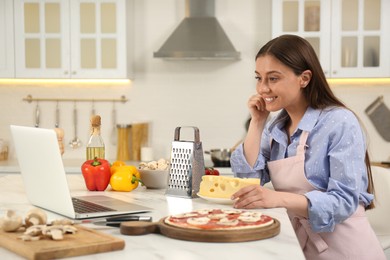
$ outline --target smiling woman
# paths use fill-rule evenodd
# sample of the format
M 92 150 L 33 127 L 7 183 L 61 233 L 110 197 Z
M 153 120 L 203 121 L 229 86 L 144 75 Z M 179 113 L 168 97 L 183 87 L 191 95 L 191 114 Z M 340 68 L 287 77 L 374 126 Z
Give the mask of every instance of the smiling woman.
M 373 186 L 369 161 L 363 131 L 355 114 L 342 103 L 331 91 L 317 57 L 311 45 L 303 38 L 291 35 L 283 35 L 272 40 L 262 47 L 256 56 L 256 93 L 249 98 L 248 105 L 251 116 L 251 120 L 245 140 L 233 153 L 231 159 L 232 170 L 237 177 L 260 178 L 262 185 L 272 180 L 273 190 L 257 185 L 253 185 L 242 188 L 232 196 L 235 208 L 262 208 L 285 207 L 307 259 L 385 259 L 383 251 L 365 215 L 365 209 L 373 208 Z M 268 114 L 281 110 L 274 118 L 267 122 Z

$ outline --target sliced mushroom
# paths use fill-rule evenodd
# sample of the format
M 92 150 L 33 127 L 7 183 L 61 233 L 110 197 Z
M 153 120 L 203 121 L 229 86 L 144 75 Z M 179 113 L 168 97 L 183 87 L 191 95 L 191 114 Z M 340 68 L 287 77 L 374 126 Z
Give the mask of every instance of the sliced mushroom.
M 18 230 L 23 224 L 23 220 L 21 216 L 17 215 L 15 211 L 11 210 L 9 210 L 5 213 L 7 214 L 1 219 L 1 227 L 4 231 L 8 232 L 12 232 Z
M 34 208 L 27 212 L 27 214 L 25 218 L 25 223 L 26 227 L 28 227 L 36 225 L 45 225 L 47 222 L 47 217 L 46 213 L 42 210 L 37 208 Z
M 38 236 L 42 235 L 42 233 L 43 229 L 47 226 L 43 225 L 36 225 L 28 227 L 24 233 L 25 235 L 34 236 Z
M 54 240 L 59 240 L 63 239 L 63 234 L 69 233 L 73 234 L 76 233 L 77 229 L 74 227 L 70 225 L 55 225 L 51 226 L 45 226 L 42 231 L 42 233 L 43 235 L 51 237 Z
M 75 222 L 69 219 L 65 219 L 65 218 L 63 219 L 57 219 L 52 221 L 51 224 L 52 225 L 73 225 L 74 223 Z
M 64 225 L 63 228 L 63 232 L 66 234 L 75 234 L 77 232 L 77 228 L 73 226 L 69 225 Z
M 22 239 L 24 241 L 35 241 L 40 240 L 41 237 L 39 236 L 34 236 L 28 235 L 22 234 L 24 235 L 19 236 L 19 239 Z
M 56 225 L 54 226 L 46 226 L 42 231 L 42 233 L 43 235 L 51 237 L 54 240 L 62 240 L 63 238 L 63 230 L 62 226 Z

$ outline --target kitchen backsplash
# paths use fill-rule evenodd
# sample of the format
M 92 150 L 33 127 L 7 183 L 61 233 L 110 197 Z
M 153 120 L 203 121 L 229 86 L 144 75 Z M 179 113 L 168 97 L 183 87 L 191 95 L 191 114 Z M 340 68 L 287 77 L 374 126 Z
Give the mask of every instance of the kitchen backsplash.
M 176 126 L 197 126 L 200 130 L 200 136 L 204 150 L 216 148 L 230 148 L 245 135 L 245 122 L 248 116 L 247 99 L 255 92 L 254 57 L 261 46 L 271 38 L 271 0 L 264 1 L 248 0 L 245 5 L 235 0 L 216 1 L 216 15 L 237 50 L 241 52 L 241 60 L 235 61 L 172 61 L 153 58 L 153 53 L 183 18 L 184 1 L 135 1 L 135 7 L 134 56 L 134 77 L 129 85 L 86 85 L 78 86 L 73 84 L 54 86 L 25 84 L 21 85 L 0 85 L 0 138 L 9 142 L 9 158 L 14 159 L 14 152 L 9 129 L 10 124 L 34 126 L 34 111 L 37 102 L 28 103 L 22 100 L 30 93 L 33 97 L 94 98 L 117 98 L 124 95 L 130 100 L 125 103 L 115 103 L 118 123 L 149 122 L 149 146 L 153 147 L 156 159 L 169 156 Z M 381 138 L 363 110 L 380 95 L 384 95 L 384 102 L 390 104 L 390 86 L 343 86 L 334 86 L 335 93 L 357 113 L 365 126 L 368 134 L 369 148 L 373 160 L 390 160 L 390 144 Z M 89 134 L 89 119 L 93 105 L 88 102 L 77 103 L 78 119 L 78 134 L 84 145 L 81 149 L 71 149 L 67 143 L 74 137 L 73 118 L 74 103 L 70 102 L 60 103 L 61 118 L 59 126 L 65 130 L 65 148 L 64 159 L 85 158 L 85 147 Z M 116 146 L 109 141 L 112 133 L 111 115 L 113 103 L 94 103 L 94 109 L 102 118 L 102 135 L 106 143 L 106 153 L 108 158 L 112 159 L 116 158 Z M 39 102 L 41 113 L 39 127 L 55 128 L 55 116 L 56 102 Z M 237 19 L 244 13 L 246 19 Z M 261 7 L 262 12 L 254 11 Z M 189 133 L 188 138 L 194 137 Z

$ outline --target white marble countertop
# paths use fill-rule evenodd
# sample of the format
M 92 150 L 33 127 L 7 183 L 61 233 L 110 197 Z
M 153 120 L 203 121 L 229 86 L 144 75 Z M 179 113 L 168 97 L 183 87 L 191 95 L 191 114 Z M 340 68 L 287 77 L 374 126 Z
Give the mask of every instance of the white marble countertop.
M 167 259 L 171 260 L 180 259 L 192 260 L 199 259 L 235 259 L 305 259 L 284 208 L 276 208 L 274 209 L 264 209 L 260 211 L 279 220 L 281 224 L 281 232 L 275 237 L 257 241 L 233 243 L 216 243 L 194 242 L 172 239 L 159 234 L 150 234 L 139 236 L 129 236 L 121 235 L 118 228 L 96 226 L 92 224 L 82 224 L 87 226 L 124 239 L 126 244 L 124 250 L 77 257 L 73 259 L 145 259 L 152 260 Z M 216 208 L 230 208 L 230 205 L 218 205 L 199 198 L 189 199 L 165 196 L 165 190 L 159 190 L 147 189 L 141 186 L 132 192 L 116 192 L 109 189 L 103 192 L 107 195 L 151 207 L 154 211 L 142 215 L 152 216 L 154 222 L 168 215 L 191 211 L 195 209 Z M 7 209 L 13 209 L 22 215 L 33 206 L 28 202 L 20 174 L 0 175 L 0 216 L 3 216 Z M 89 195 L 97 193 L 87 191 L 82 176 L 77 174 L 68 174 L 67 177 L 72 195 Z M 17 255 L 3 248 L 0 248 L 0 259 L 4 260 L 11 259 L 23 259 Z M 48 211 L 49 221 L 63 217 Z
M 0 174 L 11 173 L 20 173 L 20 168 L 17 160 L 15 159 L 8 159 L 10 160 L 6 160 L 0 161 Z M 66 159 L 68 160 L 63 160 L 64 167 L 66 172 L 69 173 L 81 173 L 81 166 L 84 161 L 80 159 Z
M 19 165 L 17 160 L 15 159 L 9 159 L 11 160 L 6 160 L 0 161 L 0 174 L 8 174 L 19 173 L 20 171 Z M 80 159 L 64 159 L 63 162 L 66 174 L 67 173 L 81 173 L 81 165 L 83 164 L 84 160 Z M 221 174 L 231 175 L 231 168 L 229 167 L 221 167 L 219 168 L 214 168 L 219 170 Z M 125 164 L 138 166 L 139 162 L 137 161 L 127 161 Z M 211 165 L 211 162 L 205 161 L 207 165 Z M 116 160 L 108 160 L 112 163 Z

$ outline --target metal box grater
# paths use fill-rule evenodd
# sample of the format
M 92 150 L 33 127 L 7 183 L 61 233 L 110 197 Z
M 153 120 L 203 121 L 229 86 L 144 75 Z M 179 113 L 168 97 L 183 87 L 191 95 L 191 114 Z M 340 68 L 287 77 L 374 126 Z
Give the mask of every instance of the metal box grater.
M 180 131 L 182 127 L 177 127 L 175 130 L 174 141 L 172 142 L 171 161 L 170 165 L 168 186 L 166 191 L 166 195 L 178 196 L 179 197 L 192 198 L 196 197 L 199 190 L 201 179 L 205 172 L 202 144 L 200 140 L 198 127 L 189 127 L 194 129 L 194 141 L 186 141 L 180 140 Z

